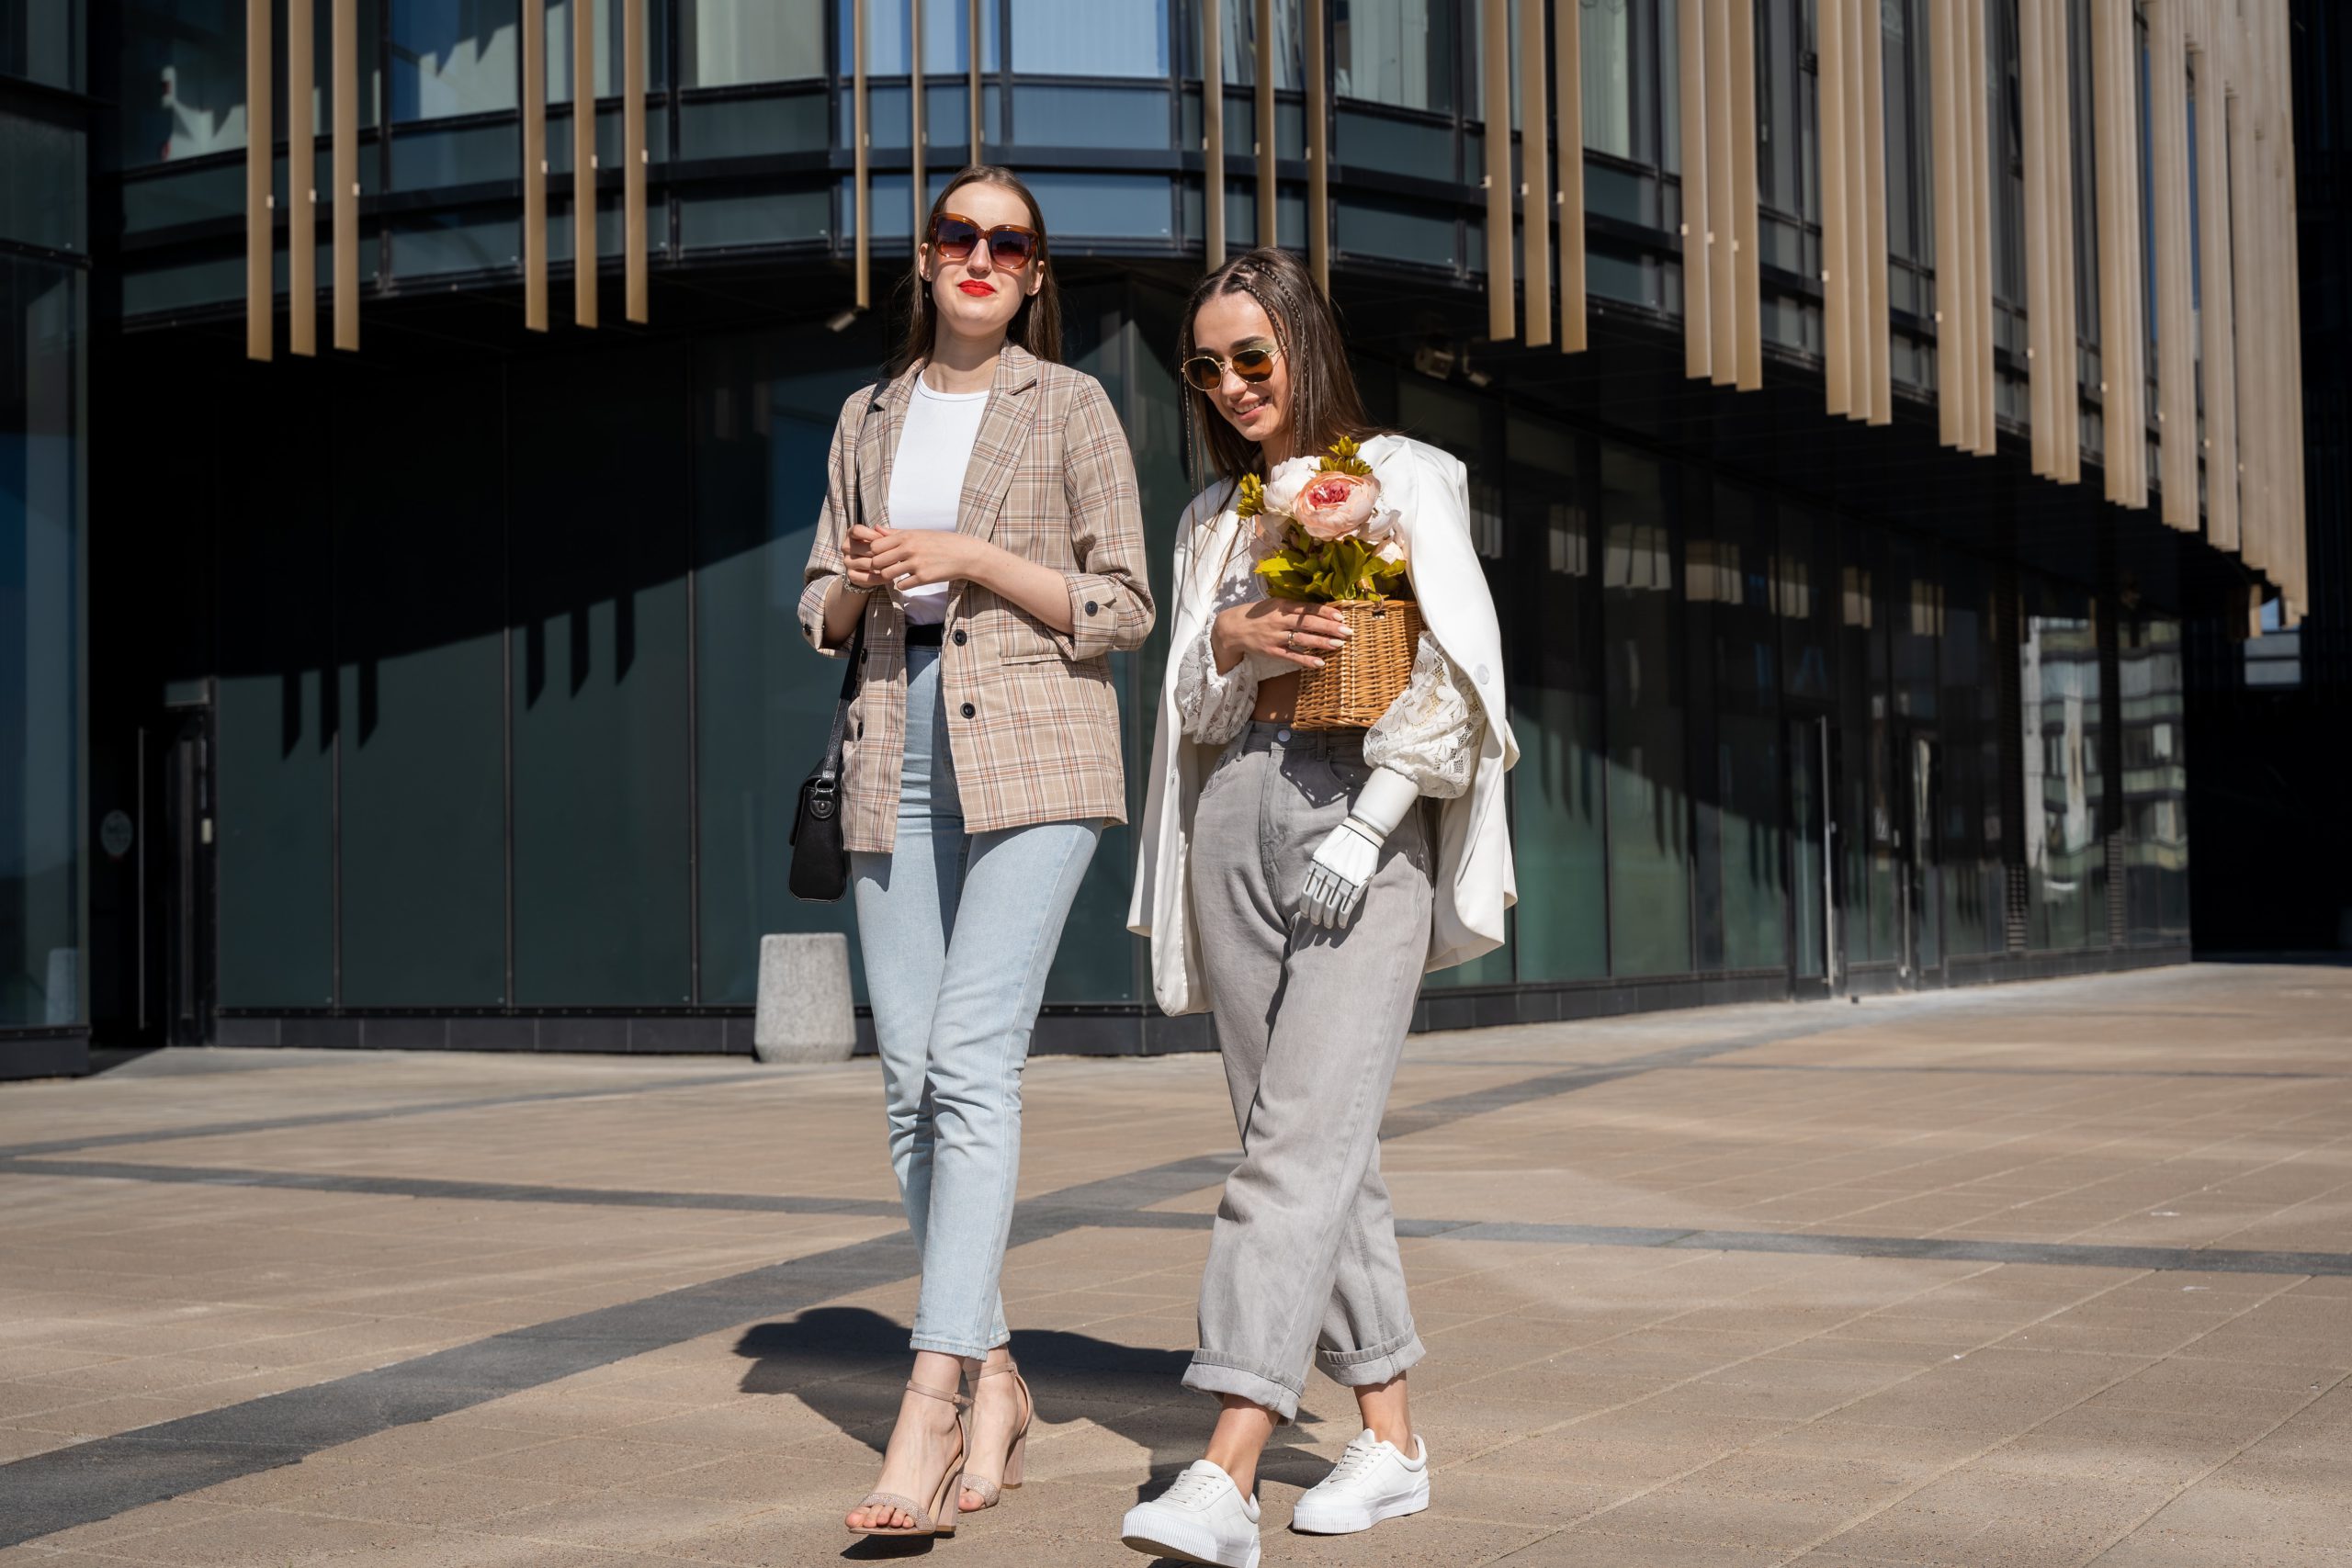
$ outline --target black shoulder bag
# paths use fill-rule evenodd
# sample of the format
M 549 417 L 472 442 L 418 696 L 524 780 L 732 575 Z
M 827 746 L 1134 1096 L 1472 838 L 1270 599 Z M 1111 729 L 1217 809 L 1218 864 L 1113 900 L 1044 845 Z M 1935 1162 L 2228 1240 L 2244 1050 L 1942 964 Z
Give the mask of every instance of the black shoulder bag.
M 846 667 L 824 755 L 800 787 L 790 843 L 793 852 L 787 887 L 795 897 L 805 901 L 838 902 L 847 887 L 850 871 L 842 822 L 843 748 L 850 707 L 856 695 L 864 662 L 865 613 L 863 609 L 846 657 Z M 858 457 L 864 418 L 861 414 L 858 440 L 853 442 L 849 476 L 851 525 L 863 521 Z

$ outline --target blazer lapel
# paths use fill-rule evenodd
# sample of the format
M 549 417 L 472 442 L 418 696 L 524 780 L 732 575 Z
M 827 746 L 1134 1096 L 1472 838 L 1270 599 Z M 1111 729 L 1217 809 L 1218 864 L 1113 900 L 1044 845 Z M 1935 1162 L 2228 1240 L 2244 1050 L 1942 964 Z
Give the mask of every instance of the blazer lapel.
M 960 499 L 957 531 L 985 539 L 990 536 L 1007 488 L 1023 455 L 1035 419 L 1035 388 L 1038 379 L 1038 361 L 1024 350 L 1009 343 L 1001 354 L 967 472 Z

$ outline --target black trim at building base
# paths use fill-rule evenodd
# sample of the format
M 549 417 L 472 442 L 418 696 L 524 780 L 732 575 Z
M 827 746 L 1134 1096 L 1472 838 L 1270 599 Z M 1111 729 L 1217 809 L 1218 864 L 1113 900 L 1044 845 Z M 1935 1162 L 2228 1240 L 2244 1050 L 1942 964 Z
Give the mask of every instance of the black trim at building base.
M 752 1055 L 752 1014 L 742 1008 L 683 1014 L 582 1013 L 462 1015 L 222 1013 L 217 1021 L 214 1044 L 234 1046 L 571 1053 Z M 1716 975 L 1427 991 L 1416 1006 L 1411 1028 L 1419 1032 L 1559 1021 L 1792 998 L 1787 974 L 1771 970 Z M 2109 949 L 1955 957 L 1923 987 L 1913 987 L 1894 964 L 1858 966 L 1846 976 L 1846 994 L 1860 997 L 2128 971 L 2191 962 L 2191 949 L 2186 942 Z M 1214 1048 L 1206 1015 L 1167 1018 L 1148 1003 L 1047 1007 L 1038 1020 L 1032 1049 L 1042 1055 L 1148 1055 Z M 874 1050 L 871 1020 L 861 1013 L 859 1054 Z
M 85 1028 L 0 1032 L 0 1080 L 85 1076 L 92 1070 L 88 1029 Z

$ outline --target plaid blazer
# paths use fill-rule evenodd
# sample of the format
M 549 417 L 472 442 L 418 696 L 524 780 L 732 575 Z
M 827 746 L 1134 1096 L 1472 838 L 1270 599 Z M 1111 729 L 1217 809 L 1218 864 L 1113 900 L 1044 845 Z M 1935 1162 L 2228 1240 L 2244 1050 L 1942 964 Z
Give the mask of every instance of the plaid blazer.
M 1106 655 L 1140 647 L 1154 624 L 1136 481 L 1128 443 L 1106 393 L 1093 378 L 1008 344 L 1001 355 L 963 486 L 957 528 L 1066 575 L 1074 633 L 1057 632 L 1009 601 L 964 580 L 951 584 L 941 652 L 941 691 L 967 833 L 1065 819 L 1126 820 L 1120 718 Z M 888 852 L 893 846 L 903 757 L 907 682 L 904 615 L 889 594 L 875 593 L 864 614 L 864 667 L 844 741 L 842 830 L 850 852 Z M 867 521 L 886 526 L 890 477 L 919 363 L 890 381 L 861 389 L 844 404 L 831 447 L 827 491 L 797 613 L 803 635 L 819 652 L 840 658 L 847 648 L 825 640 L 824 601 L 843 570 L 842 548 L 851 519 L 851 464 Z

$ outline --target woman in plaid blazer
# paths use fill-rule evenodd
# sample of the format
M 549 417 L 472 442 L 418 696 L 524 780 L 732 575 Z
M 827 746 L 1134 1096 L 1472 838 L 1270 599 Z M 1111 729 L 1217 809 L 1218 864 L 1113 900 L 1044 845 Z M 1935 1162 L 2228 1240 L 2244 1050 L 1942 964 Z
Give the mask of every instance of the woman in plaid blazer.
M 1009 1357 L 999 1285 L 1019 1165 L 1021 1073 L 1049 965 L 1103 825 L 1125 820 L 1119 716 L 1106 656 L 1140 646 L 1154 624 L 1136 479 L 1123 429 L 1098 382 L 1059 363 L 1058 313 L 1041 212 L 1022 182 L 1002 168 L 974 167 L 960 174 L 935 201 L 913 277 L 911 330 L 890 378 L 848 400 L 832 440 L 828 492 L 798 609 L 803 633 L 820 652 L 839 657 L 862 628 L 863 677 L 844 742 L 843 817 L 867 985 L 884 1069 L 890 1155 L 922 1263 L 910 1378 L 876 1490 L 845 1517 L 854 1533 L 941 1535 L 1017 1483 L 1034 1404 Z M 967 1440 L 956 1412 L 973 1407 Z

